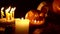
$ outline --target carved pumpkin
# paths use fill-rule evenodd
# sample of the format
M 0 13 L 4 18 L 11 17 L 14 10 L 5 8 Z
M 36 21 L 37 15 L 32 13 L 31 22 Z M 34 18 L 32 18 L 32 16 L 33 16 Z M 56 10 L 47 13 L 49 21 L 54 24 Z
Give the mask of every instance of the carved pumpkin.
M 25 17 L 25 18 L 30 20 L 30 23 L 36 25 L 40 25 L 44 24 L 45 20 L 45 12 L 43 12 L 36 10 L 31 10 L 29 11 L 28 11 Z
M 31 24 L 36 25 L 40 25 L 44 24 L 45 20 L 45 17 L 47 17 L 47 14 L 46 14 L 48 10 L 48 7 L 47 7 L 45 2 L 43 2 L 39 5 L 41 6 L 38 6 L 37 10 L 32 10 L 28 11 L 25 17 L 27 19 L 29 19 Z M 41 8 L 40 9 L 40 7 L 41 7 Z

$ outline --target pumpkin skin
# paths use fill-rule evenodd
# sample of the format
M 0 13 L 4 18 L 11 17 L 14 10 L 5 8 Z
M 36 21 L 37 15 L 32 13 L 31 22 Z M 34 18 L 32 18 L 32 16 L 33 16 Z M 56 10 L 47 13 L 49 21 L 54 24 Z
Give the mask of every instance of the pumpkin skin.
M 27 12 L 25 18 L 25 19 L 29 19 L 30 20 L 30 24 L 36 25 L 40 25 L 44 24 L 45 20 L 45 12 L 44 12 L 37 10 L 31 10 Z
M 42 2 L 37 8 L 37 10 L 31 10 L 26 13 L 25 18 L 30 20 L 30 24 L 36 25 L 40 25 L 44 24 L 45 20 L 45 17 L 47 17 L 47 14 L 48 8 L 45 2 Z M 44 6 L 41 6 L 42 5 Z
M 53 10 L 54 13 L 59 14 L 60 14 L 60 0 L 54 0 L 52 4 Z

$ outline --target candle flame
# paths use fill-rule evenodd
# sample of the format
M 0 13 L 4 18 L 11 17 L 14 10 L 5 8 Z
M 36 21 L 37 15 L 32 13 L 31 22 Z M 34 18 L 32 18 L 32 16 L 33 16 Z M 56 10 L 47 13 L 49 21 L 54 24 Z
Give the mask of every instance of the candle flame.
M 23 16 L 21 19 L 22 20 L 24 20 Z
M 9 6 L 9 8 L 5 10 L 5 11 L 9 12 L 11 8 L 11 6 Z
M 1 10 L 4 10 L 4 7 L 2 7 Z
M 16 7 L 15 7 L 11 9 L 11 11 L 15 11 Z
M 14 11 L 16 8 L 17 7 L 14 7 Z

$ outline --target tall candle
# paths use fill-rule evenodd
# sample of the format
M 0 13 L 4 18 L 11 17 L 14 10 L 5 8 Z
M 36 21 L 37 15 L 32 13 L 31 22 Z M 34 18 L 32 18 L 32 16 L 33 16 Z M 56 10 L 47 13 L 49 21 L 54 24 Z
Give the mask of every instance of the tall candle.
M 3 9 L 4 11 L 4 7 L 2 7 L 1 10 L 1 18 L 3 18 L 4 14 Z
M 16 7 L 14 7 L 12 12 L 12 16 L 14 20 L 14 14 Z
M 14 18 L 14 12 L 16 8 L 17 7 L 15 7 L 11 9 L 10 13 L 11 15 L 10 14 L 12 21 Z
M 10 6 L 9 8 L 5 10 L 6 18 L 6 20 L 9 20 L 10 18 L 10 13 L 9 12 L 11 8 Z
M 18 19 L 20 18 L 16 19 L 16 30 L 15 28 L 16 34 L 28 34 L 29 30 L 29 20 L 27 19 L 22 19 L 24 18 L 20 19 Z
M 13 16 L 12 15 L 13 8 L 11 8 L 10 15 L 11 21 L 12 19 Z

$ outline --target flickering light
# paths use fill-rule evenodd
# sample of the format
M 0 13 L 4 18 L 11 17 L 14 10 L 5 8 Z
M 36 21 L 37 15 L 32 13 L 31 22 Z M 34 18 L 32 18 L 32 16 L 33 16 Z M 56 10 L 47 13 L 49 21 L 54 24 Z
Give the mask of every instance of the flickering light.
M 38 13 L 38 11 L 33 10 L 29 10 L 31 11 L 27 12 L 26 16 L 24 17 L 30 20 L 30 24 L 36 25 L 40 25 L 44 24 L 45 20 L 44 21 L 45 17 L 44 19 L 45 13 L 41 12 L 42 13 Z
M 2 7 L 1 10 L 4 10 L 4 7 Z
M 2 7 L 1 10 L 1 18 L 3 18 L 4 14 L 3 9 L 4 11 L 4 7 Z
M 5 10 L 6 18 L 6 20 L 10 20 L 10 13 L 9 12 L 11 8 L 9 5 L 9 8 Z
M 39 13 L 41 14 L 39 15 L 43 17 L 44 16 L 43 13 Z
M 9 8 L 8 8 L 4 11 L 9 12 L 11 8 L 11 7 L 9 5 Z
M 10 12 L 11 16 L 12 21 L 14 18 L 14 12 L 16 8 L 15 6 L 13 9 L 12 7 Z
M 60 0 L 56 1 L 58 0 L 54 0 L 52 4 L 54 14 L 55 13 L 60 14 Z

